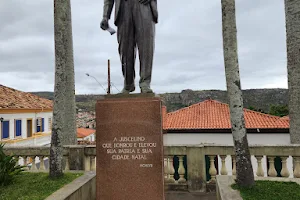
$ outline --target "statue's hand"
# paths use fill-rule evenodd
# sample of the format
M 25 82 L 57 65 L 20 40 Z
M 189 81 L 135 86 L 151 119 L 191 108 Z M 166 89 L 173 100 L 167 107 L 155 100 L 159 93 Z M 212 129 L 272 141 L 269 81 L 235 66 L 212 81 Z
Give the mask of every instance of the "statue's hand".
M 106 30 L 107 30 L 109 25 L 108 24 L 108 19 L 104 18 L 103 18 L 100 24 L 101 29 Z
M 151 2 L 151 0 L 139 0 L 140 3 L 145 5 Z

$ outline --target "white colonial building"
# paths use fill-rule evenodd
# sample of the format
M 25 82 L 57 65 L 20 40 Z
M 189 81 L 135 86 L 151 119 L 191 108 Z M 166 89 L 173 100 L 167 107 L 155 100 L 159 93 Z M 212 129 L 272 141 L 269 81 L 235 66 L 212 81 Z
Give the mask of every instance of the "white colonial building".
M 230 105 L 213 100 L 207 100 L 167 114 L 165 106 L 163 109 L 163 125 L 164 133 L 163 138 L 164 146 L 214 145 L 218 146 L 227 145 L 233 146 L 233 139 L 231 130 L 230 113 L 229 106 Z M 274 116 L 253 111 L 248 109 L 244 109 L 245 125 L 247 130 L 247 134 L 249 145 L 260 145 L 264 146 L 273 145 L 280 145 L 278 146 L 290 145 L 289 120 L 287 117 L 282 117 Z M 230 175 L 232 172 L 232 161 L 230 157 L 226 157 L 226 165 Z M 293 171 L 293 164 L 292 157 L 287 158 L 287 167 L 289 171 Z M 265 155 L 262 160 L 263 171 L 266 173 L 268 159 Z M 221 171 L 221 157 L 215 157 L 217 170 Z M 257 171 L 257 162 L 256 157 L 252 156 L 253 171 Z M 277 159 L 274 163 L 278 165 L 278 171 L 281 167 L 281 161 Z M 206 161 L 208 163 L 209 161 L 208 156 Z
M 166 109 L 164 106 L 163 112 L 164 145 L 191 145 L 208 144 L 229 145 L 233 145 L 233 138 L 231 132 L 231 127 L 229 106 L 230 105 L 213 100 L 207 100 L 176 111 L 168 113 L 166 113 Z M 280 117 L 253 111 L 248 109 L 244 109 L 245 125 L 246 127 L 249 144 L 272 145 L 285 145 L 290 144 L 289 121 L 287 117 L 280 118 Z
M 52 101 L 37 96 L 29 93 L 23 92 L 1 85 L 0 86 L 0 141 L 11 142 L 23 141 L 25 139 L 43 136 L 51 133 L 52 119 Z
M 96 131 L 95 129 L 85 128 L 77 128 L 77 140 L 80 141 L 84 141 L 95 142 L 95 137 L 96 137 L 95 135 Z

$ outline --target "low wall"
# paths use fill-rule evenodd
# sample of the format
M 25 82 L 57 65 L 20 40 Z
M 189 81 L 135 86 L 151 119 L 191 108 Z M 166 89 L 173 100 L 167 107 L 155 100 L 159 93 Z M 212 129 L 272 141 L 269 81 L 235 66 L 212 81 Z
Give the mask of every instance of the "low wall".
M 236 175 L 236 158 L 233 145 L 220 145 L 204 144 L 202 145 L 164 146 L 164 169 L 166 190 L 179 190 L 195 192 L 215 191 L 216 175 Z M 249 145 L 254 175 L 260 177 L 277 177 L 281 179 L 284 177 L 289 179 L 296 178 L 300 178 L 300 144 L 289 145 Z M 96 171 L 96 145 L 76 145 L 74 146 L 64 146 L 63 155 L 65 159 L 64 168 L 65 171 L 81 170 L 88 171 Z M 5 147 L 4 152 L 8 155 L 13 155 L 19 160 L 19 164 L 28 166 L 25 169 L 29 171 L 42 171 L 49 170 L 49 165 L 50 147 L 36 147 Z M 283 166 L 275 169 L 275 165 Z
M 90 171 L 91 172 L 87 172 L 83 175 L 76 179 L 72 182 L 71 183 L 66 185 L 54 193 L 45 200 L 96 200 L 96 172 Z

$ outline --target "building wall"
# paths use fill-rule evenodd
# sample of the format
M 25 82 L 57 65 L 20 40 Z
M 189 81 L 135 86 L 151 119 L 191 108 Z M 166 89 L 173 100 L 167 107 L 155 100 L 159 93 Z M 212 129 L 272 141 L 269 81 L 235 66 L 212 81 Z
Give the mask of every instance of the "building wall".
M 50 133 L 51 131 L 49 125 L 49 118 L 53 119 L 52 118 L 52 112 L 41 112 L 37 113 L 22 113 L 4 114 L 0 114 L 0 117 L 4 118 L 4 121 L 8 121 L 9 119 L 9 139 L 15 139 L 15 120 L 18 119 L 22 120 L 22 123 L 21 134 L 20 138 L 27 138 L 27 119 L 32 119 L 32 133 L 36 133 L 37 132 L 36 123 L 37 118 L 42 117 L 40 118 L 44 118 L 44 133 Z M 2 128 L 0 123 L 0 136 L 2 135 Z M 0 139 L 1 141 L 2 137 L 0 137 Z
M 220 144 L 233 145 L 233 138 L 231 134 L 229 133 L 192 133 L 194 134 L 186 133 L 175 133 L 177 134 L 171 133 L 173 134 L 164 134 L 163 138 L 164 142 L 164 145 L 194 145 L 206 143 L 211 144 L 211 143 L 216 144 Z M 258 133 L 254 134 L 247 134 L 249 144 L 268 144 L 272 145 L 281 144 L 283 145 L 290 144 L 290 135 L 287 133 L 273 133 L 263 134 Z
M 41 137 L 33 137 L 29 139 L 23 140 L 21 140 L 17 142 L 10 143 L 6 143 L 6 147 L 31 147 L 36 146 L 34 147 L 41 146 L 46 146 L 50 147 L 51 141 L 51 136 L 50 134 L 46 134 Z
M 83 138 L 77 138 L 78 141 L 89 141 L 94 142 L 95 140 L 95 134 L 92 134 Z
M 95 141 L 95 134 L 92 134 L 84 138 L 84 140 L 93 141 Z

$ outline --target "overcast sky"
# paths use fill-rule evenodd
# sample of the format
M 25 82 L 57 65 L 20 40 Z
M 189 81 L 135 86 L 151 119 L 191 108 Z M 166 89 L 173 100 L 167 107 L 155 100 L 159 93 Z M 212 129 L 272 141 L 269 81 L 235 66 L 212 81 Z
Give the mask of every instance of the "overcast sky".
M 185 89 L 201 90 L 214 89 L 226 90 L 222 43 L 221 0 L 158 0 L 159 22 L 156 26 L 156 38 L 152 85 L 155 93 L 179 92 Z M 53 91 L 54 79 L 54 47 L 53 0 L 3 0 L 0 4 L 0 84 L 24 91 Z M 287 88 L 286 50 L 285 31 L 284 0 L 236 0 L 238 39 L 238 48 L 242 89 L 259 88 Z M 91 74 L 102 84 L 107 88 L 107 60 L 111 59 L 111 75 L 113 84 L 120 90 L 124 87 L 118 51 L 116 34 L 112 36 L 107 31 L 102 31 L 99 27 L 103 12 L 103 0 L 72 0 L 72 15 L 76 94 L 89 94 L 104 93 L 104 91 L 94 79 L 85 75 L 85 73 Z M 136 65 L 136 80 L 137 88 L 136 92 L 140 92 L 138 87 L 139 61 L 137 56 Z M 116 29 L 113 23 L 113 15 L 109 25 Z M 112 92 L 116 94 L 117 90 L 113 87 Z

